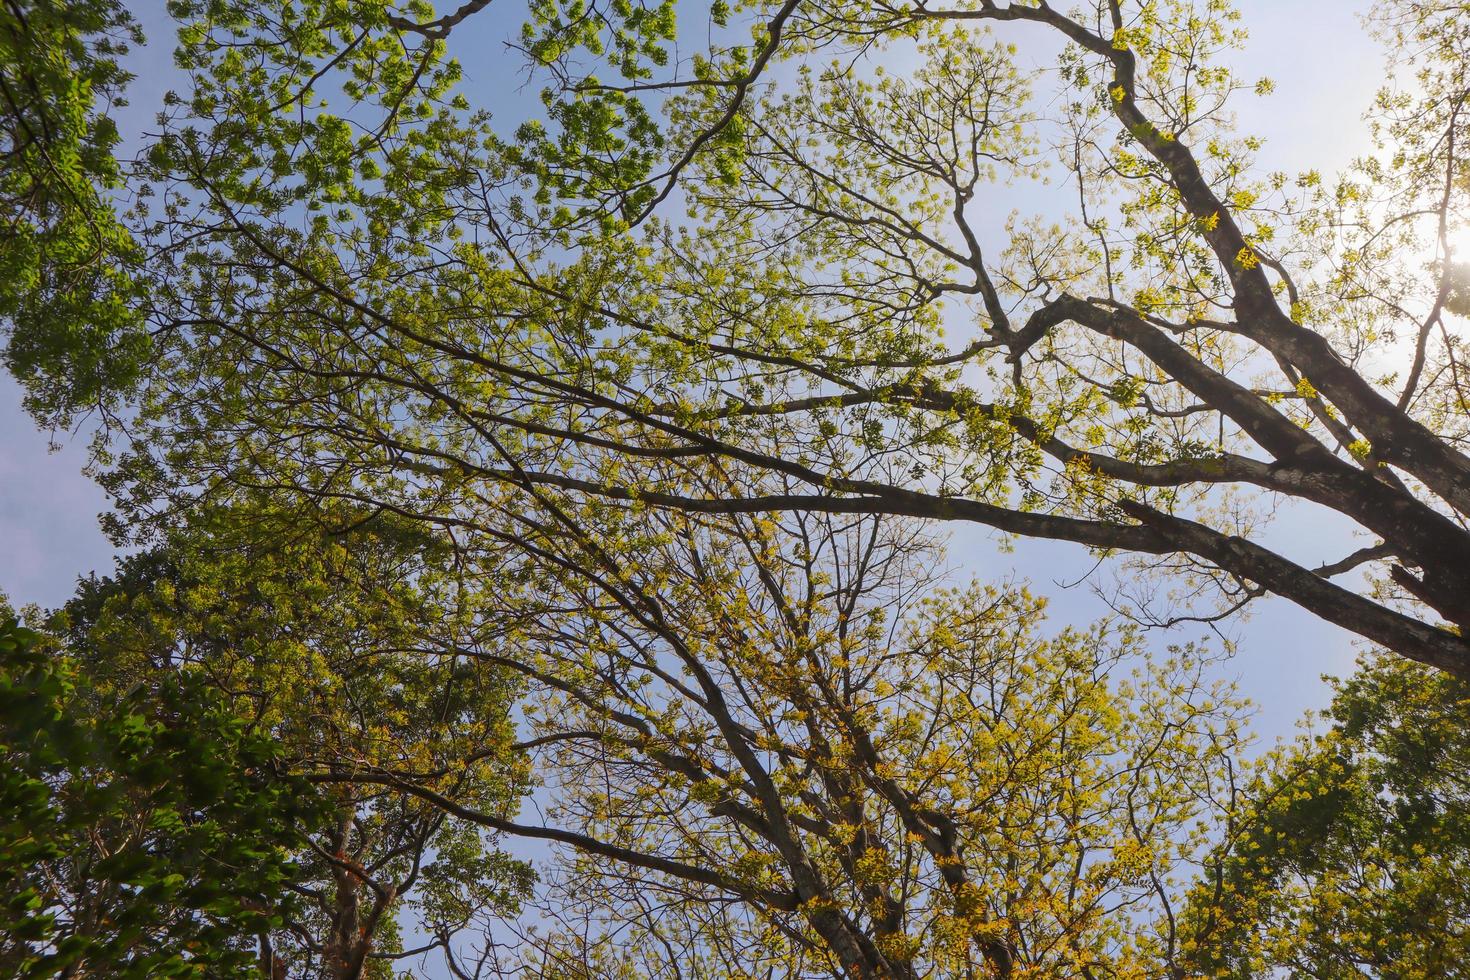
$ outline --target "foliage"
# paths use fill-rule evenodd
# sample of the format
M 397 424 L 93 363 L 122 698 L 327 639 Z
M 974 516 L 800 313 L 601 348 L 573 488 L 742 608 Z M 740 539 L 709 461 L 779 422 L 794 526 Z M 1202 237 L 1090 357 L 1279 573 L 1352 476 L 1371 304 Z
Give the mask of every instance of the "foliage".
M 6 366 L 27 388 L 27 407 L 46 422 L 63 423 L 75 410 L 112 405 L 130 388 L 147 354 L 137 292 L 124 267 L 134 253 L 129 231 L 114 213 L 110 192 L 122 185 L 123 171 L 112 154 L 120 139 L 112 114 L 130 77 L 118 63 L 130 43 L 141 43 L 142 36 L 126 5 L 116 0 L 16 0 L 0 7 L 0 224 L 0 320 L 8 340 L 4 355 Z
M 180 672 L 223 697 L 256 733 L 269 736 L 286 769 L 318 786 L 326 808 L 308 827 L 296 852 L 301 897 L 284 923 L 269 932 L 271 954 L 293 975 L 392 977 L 393 961 L 407 949 L 448 949 L 457 932 L 485 917 L 512 911 L 530 883 L 529 868 L 498 850 L 488 835 L 430 803 L 372 784 L 357 786 L 337 774 L 419 773 L 454 803 L 500 814 L 515 812 L 526 776 L 515 754 L 508 714 L 516 689 L 502 671 L 423 650 L 422 630 L 454 636 L 456 613 L 431 577 L 434 546 L 413 526 L 345 511 L 316 515 L 285 512 L 245 501 L 198 513 L 190 526 L 173 529 L 154 549 L 125 559 L 114 578 L 86 581 L 60 619 L 71 634 L 102 638 L 111 654 L 105 666 L 119 686 Z M 417 943 L 399 934 L 399 924 L 419 929 Z
M 12 617 L 0 629 L 0 881 L 6 897 L 0 911 L 0 967 L 9 976 L 199 977 L 246 974 L 254 968 L 254 936 L 283 926 L 291 903 L 289 889 L 302 875 L 295 858 L 304 846 L 304 829 L 324 811 L 321 799 L 304 781 L 283 775 L 276 744 L 249 727 L 215 688 L 187 675 L 166 676 L 121 692 L 98 682 L 87 671 L 99 650 L 84 644 L 58 651 L 46 636 L 20 627 Z
M 1228 614 L 1269 591 L 1403 656 L 1453 672 L 1470 672 L 1464 432 L 1462 352 L 1447 322 L 1459 302 L 1449 237 L 1462 195 L 1458 104 L 1381 99 L 1380 153 L 1341 178 L 1257 172 L 1258 140 L 1230 132 L 1229 104 L 1271 88 L 1236 77 L 1227 62 L 1244 35 L 1224 0 L 1085 4 L 1072 15 L 1031 3 L 904 9 L 885 4 L 787 3 L 716 12 L 707 50 L 687 63 L 671 58 L 669 4 L 539 4 L 518 40 L 547 84 L 544 115 L 507 135 L 476 107 L 453 51 L 456 30 L 486 7 L 473 1 L 442 15 L 380 3 L 239 3 L 174 5 L 187 84 L 153 144 L 126 171 L 129 188 L 169 187 L 161 207 L 134 209 L 124 221 L 149 258 L 136 267 L 157 352 L 140 392 L 132 442 L 108 466 L 110 485 L 139 518 L 217 484 L 266 489 L 295 505 L 347 499 L 425 523 L 469 553 L 492 546 L 515 515 L 632 499 L 702 513 L 781 509 L 870 511 L 980 524 L 1005 534 L 1065 539 L 1177 582 L 1179 588 L 1129 607 L 1146 622 Z M 1463 60 L 1450 14 L 1395 2 L 1378 12 L 1404 55 L 1399 72 L 1454 82 Z M 1271 545 L 1267 527 L 1280 502 L 1333 510 L 1372 541 L 1320 566 Z M 798 480 L 779 501 L 684 496 L 693 457 L 724 460 Z M 1000 211 L 1042 178 L 1072 184 L 1070 217 Z M 1051 75 L 1024 72 L 1023 27 L 1048 30 L 1063 47 Z
M 1411 978 L 1464 976 L 1470 945 L 1470 798 L 1464 778 L 1470 753 L 1466 735 L 1470 696 L 1464 681 L 1379 657 L 1339 686 L 1327 715 L 1330 728 L 1279 750 L 1252 784 L 1218 876 L 1197 884 L 1191 902 L 1190 942 L 1197 971 L 1208 976 L 1257 977 L 1281 969 L 1294 976 Z
M 541 899 L 542 927 L 525 941 L 531 969 L 547 976 L 595 975 L 616 963 L 640 976 L 1031 976 L 1152 975 L 1179 962 L 1170 914 L 1229 801 L 1243 709 L 1230 690 L 1202 679 L 1203 651 L 1183 648 L 1157 663 L 1143 657 L 1133 632 L 1106 624 L 1043 636 L 1041 602 L 1017 587 L 944 589 L 933 581 L 934 552 L 903 522 L 801 515 L 708 521 L 650 511 L 578 550 L 569 539 L 553 551 L 578 561 L 525 567 L 518 590 L 502 593 L 500 609 L 524 650 L 507 664 L 534 684 L 524 709 L 550 827 L 513 829 L 572 847 Z
M 1113 597 L 1136 620 L 1214 622 L 1269 592 L 1447 677 L 1470 678 L 1470 475 L 1457 223 L 1467 204 L 1464 4 L 1387 0 L 1372 19 L 1397 56 L 1370 117 L 1377 149 L 1343 175 L 1263 173 L 1260 140 L 1233 132 L 1231 107 L 1271 88 L 1230 68 L 1244 31 L 1226 0 L 1084 0 L 1067 14 L 1045 2 L 711 4 L 708 30 L 690 29 L 676 3 L 536 0 L 514 42 L 544 86 L 541 117 L 499 130 L 454 56 L 483 0 L 443 11 L 384 0 L 176 0 L 182 89 L 137 157 L 108 170 L 112 138 L 85 90 L 59 103 L 90 162 L 58 171 L 8 163 L 3 178 L 22 190 L 116 173 L 121 199 L 21 212 L 52 249 L 17 252 L 24 302 L 60 310 L 56 335 L 6 309 L 43 417 L 102 390 L 77 324 L 127 337 L 120 319 L 75 316 L 75 297 L 117 299 L 153 338 L 121 440 L 99 459 L 124 538 L 163 547 L 82 597 L 73 618 L 114 646 L 117 684 L 176 671 L 209 678 L 336 806 L 303 861 L 315 884 L 279 954 L 290 968 L 349 974 L 404 952 L 390 925 L 408 903 L 456 971 L 492 970 L 455 961 L 455 931 L 514 905 L 529 878 L 492 840 L 510 832 L 572 847 L 555 929 L 530 938 L 546 976 L 623 972 L 1069 975 L 1179 973 L 1189 950 L 1240 971 L 1311 948 L 1314 922 L 1348 947 L 1378 935 L 1417 969 L 1439 954 L 1387 920 L 1454 890 L 1408 867 L 1424 812 L 1374 810 L 1415 796 L 1364 759 L 1397 752 L 1348 722 L 1299 753 L 1323 765 L 1303 804 L 1264 777 L 1242 837 L 1317 820 L 1310 854 L 1259 836 L 1280 869 L 1228 848 L 1206 860 L 1197 820 L 1230 816 L 1238 705 L 1201 685 L 1203 652 L 1186 647 L 1127 686 L 1110 667 L 1135 651 L 1129 633 L 1036 633 L 1037 605 L 1025 595 L 977 590 L 919 595 L 917 518 L 1068 541 L 1169 585 Z M 58 50 L 116 87 L 106 33 L 124 22 L 108 5 L 76 32 L 40 17 L 16 62 L 54 89 Z M 1317 565 L 1270 534 L 1272 517 L 1310 507 L 1343 519 L 1340 559 Z M 1240 901 L 1177 921 L 1179 879 L 1201 860 Z M 1391 866 L 1383 903 L 1336 902 L 1342 879 L 1310 859 Z M 516 823 L 526 748 L 558 809 L 544 824 Z M 1334 835 L 1382 825 L 1382 856 Z M 523 695 L 535 737 L 517 744 L 509 704 Z M 79 254 L 104 284 L 68 293 Z M 96 212 L 109 233 L 86 239 L 73 217 Z

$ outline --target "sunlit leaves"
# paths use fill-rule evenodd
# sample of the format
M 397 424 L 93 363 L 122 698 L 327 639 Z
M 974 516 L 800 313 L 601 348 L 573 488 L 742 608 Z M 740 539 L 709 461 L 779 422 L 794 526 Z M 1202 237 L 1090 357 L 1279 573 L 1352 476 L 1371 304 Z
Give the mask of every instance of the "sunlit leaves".
M 26 388 L 26 407 L 42 421 L 65 423 L 76 411 L 115 406 L 136 379 L 148 346 L 137 309 L 138 291 L 126 267 L 136 255 L 133 238 L 113 213 L 113 198 L 123 177 L 113 153 L 119 138 L 112 114 L 130 77 L 118 64 L 128 45 L 142 41 L 138 27 L 123 4 L 108 0 L 75 3 L 44 0 L 7 4 L 0 12 L 0 218 L 0 333 L 5 339 L 4 363 Z

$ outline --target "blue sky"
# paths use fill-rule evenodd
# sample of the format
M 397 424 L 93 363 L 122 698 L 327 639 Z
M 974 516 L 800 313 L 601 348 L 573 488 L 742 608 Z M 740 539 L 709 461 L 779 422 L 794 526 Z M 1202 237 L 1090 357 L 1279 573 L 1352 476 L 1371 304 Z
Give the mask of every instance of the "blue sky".
M 1381 79 L 1382 53 L 1357 22 L 1364 0 L 1242 0 L 1240 8 L 1253 38 L 1236 62 L 1246 77 L 1269 76 L 1278 84 L 1274 96 L 1240 100 L 1240 130 L 1266 137 L 1262 166 L 1291 172 L 1311 168 L 1332 174 L 1368 147 L 1361 117 Z M 0 589 L 15 603 L 60 604 L 70 595 L 78 575 L 111 569 L 113 551 L 97 526 L 97 515 L 108 507 L 104 493 L 81 472 L 86 462 L 87 431 L 40 433 L 20 408 L 20 391 L 8 377 L 0 377 L 0 540 L 5 543 L 5 561 L 0 564 Z M 1250 619 L 1233 627 L 1240 653 L 1224 668 L 1263 709 L 1257 729 L 1268 738 L 1289 732 L 1302 711 L 1326 701 L 1319 674 L 1350 670 L 1354 652 L 1351 637 L 1280 600 L 1258 602 Z M 1012 553 L 1001 553 L 984 532 L 965 528 L 954 534 L 949 557 L 958 570 L 997 579 L 1018 573 L 1051 597 L 1056 622 L 1086 621 L 1107 610 L 1086 585 L 1064 590 L 1054 583 L 1076 581 L 1089 567 L 1083 550 L 1060 543 L 1021 541 Z M 495 40 L 509 34 L 507 20 L 519 20 L 521 4 L 497 4 L 471 31 L 456 35 L 455 53 L 465 65 L 468 83 L 504 121 L 536 100 L 536 85 L 516 85 L 512 61 Z M 168 82 L 168 33 L 160 17 L 161 3 L 152 1 L 134 6 L 154 43 L 134 56 L 133 104 L 120 120 L 126 134 L 146 125 Z M 1353 548 L 1323 519 L 1302 511 L 1272 530 L 1272 542 L 1304 560 L 1334 560 Z M 1156 637 L 1159 644 L 1195 638 L 1197 630 Z

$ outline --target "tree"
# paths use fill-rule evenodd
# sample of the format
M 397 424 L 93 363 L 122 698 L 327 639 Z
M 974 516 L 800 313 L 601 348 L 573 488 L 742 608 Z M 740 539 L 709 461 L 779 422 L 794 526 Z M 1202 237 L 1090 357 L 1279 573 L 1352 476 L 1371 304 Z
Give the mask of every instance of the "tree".
M 1300 976 L 1409 978 L 1464 976 L 1470 946 L 1470 801 L 1465 780 L 1467 748 L 1465 734 L 1470 695 L 1463 681 L 1412 665 L 1376 657 L 1339 686 L 1327 715 L 1331 727 L 1278 750 L 1250 786 L 1225 845 L 1229 855 L 1193 888 L 1186 930 L 1193 969 L 1208 976 L 1256 977 L 1278 969 Z
M 1269 591 L 1407 658 L 1464 676 L 1470 542 L 1454 216 L 1465 192 L 1459 152 L 1463 22 L 1456 5 L 1386 3 L 1374 15 L 1430 95 L 1388 91 L 1375 111 L 1383 153 L 1342 178 L 1254 173 L 1255 140 L 1230 134 L 1224 108 L 1246 88 L 1221 59 L 1240 39 L 1236 14 L 1220 0 L 1087 3 L 1070 16 L 1045 3 L 964 3 L 949 7 L 792 1 L 751 10 L 752 45 L 712 28 L 715 48 L 687 63 L 668 62 L 673 6 L 539 6 L 521 44 L 550 72 L 549 113 L 506 138 L 473 108 L 447 45 L 482 3 L 437 16 L 384 4 L 175 4 L 189 85 L 127 183 L 168 192 L 128 223 L 144 250 L 142 307 L 159 352 L 143 390 L 137 436 L 113 470 L 113 487 L 143 510 L 222 481 L 318 499 L 349 498 L 486 541 L 520 510 L 596 497 L 711 513 L 800 509 L 976 522 L 1008 534 L 1074 540 L 1103 555 L 1130 555 L 1221 606 L 1137 611 L 1147 618 L 1218 617 Z M 1277 500 L 1336 513 L 1365 537 L 1322 564 L 1275 550 L 1265 526 Z M 763 468 L 795 481 L 779 498 L 727 499 L 674 494 L 695 457 Z M 1048 168 L 1075 187 L 1076 211 L 1062 223 L 995 213 L 1007 190 Z M 1032 93 L 1017 49 L 1050 36 L 1061 46 L 1053 93 Z M 585 73 L 602 58 L 627 79 L 615 84 Z M 1338 584 L 1359 568 L 1373 585 Z
M 284 776 L 273 743 L 247 727 L 215 689 L 179 675 L 122 693 L 97 683 L 86 672 L 95 649 L 80 645 L 59 654 L 44 635 L 22 628 L 8 613 L 0 629 L 0 882 L 6 898 L 0 908 L 0 969 L 15 977 L 199 977 L 242 974 L 254 967 L 254 936 L 281 927 L 291 906 L 290 886 L 300 878 L 295 856 L 304 845 L 305 829 L 323 810 L 308 783 Z
M 5 228 L 0 240 L 0 321 L 5 327 L 4 364 L 27 389 L 27 406 L 41 421 L 61 425 L 79 410 L 115 408 L 142 368 L 147 346 L 133 284 L 125 269 L 134 247 L 108 195 L 120 185 L 123 173 L 113 153 L 120 137 L 111 115 L 131 77 L 119 64 L 129 45 L 143 41 L 138 26 L 123 3 L 112 0 L 14 0 L 0 8 L 0 220 Z
M 709 52 L 673 62 L 674 5 L 537 3 L 520 43 L 550 81 L 545 116 L 507 135 L 474 109 L 449 49 L 482 0 L 441 13 L 379 1 L 180 0 L 178 63 L 189 79 L 139 156 L 118 166 L 131 208 L 112 215 L 127 236 L 106 248 L 153 343 L 132 412 L 98 448 L 130 538 L 219 522 L 220 547 L 194 554 L 177 595 L 220 589 L 221 605 L 162 593 L 164 650 L 247 704 L 340 808 L 314 851 L 322 881 L 287 959 L 349 973 L 401 951 L 361 923 L 387 925 L 441 820 L 563 843 L 586 856 L 568 885 L 605 903 L 653 966 L 682 959 L 714 973 L 768 951 L 767 968 L 903 977 L 954 966 L 981 974 L 1187 969 L 1171 873 L 1196 859 L 1189 827 L 1228 793 L 1234 704 L 1195 689 L 1193 650 L 1132 696 L 1100 677 L 1121 651 L 1096 635 L 994 637 L 1035 619 L 1028 599 L 972 591 L 917 609 L 865 578 L 915 545 L 892 517 L 961 520 L 1135 557 L 1224 602 L 1184 613 L 1212 619 L 1269 590 L 1404 657 L 1467 677 L 1465 408 L 1454 218 L 1467 190 L 1460 158 L 1464 19 L 1459 4 L 1385 2 L 1376 20 L 1430 95 L 1385 94 L 1376 111 L 1383 153 L 1339 180 L 1253 173 L 1257 143 L 1229 132 L 1224 108 L 1245 86 L 1221 62 L 1239 32 L 1221 0 L 1093 1 L 1066 15 L 1044 2 L 760 4 L 734 16 L 712 3 Z M 1327 509 L 1373 540 L 1318 568 L 1274 550 L 1263 528 L 1275 498 Z M 613 937 L 571 910 L 534 965 L 552 977 L 619 968 Z M 520 747 L 547 761 L 564 823 L 518 823 L 499 764 Z M 1064 222 L 983 213 L 1049 165 L 1076 187 L 1076 213 Z M 518 747 L 503 735 L 507 671 L 545 705 L 539 735 Z M 261 581 L 230 555 L 252 521 L 289 546 Z M 1043 30 L 1059 47 L 1052 93 L 1033 93 L 1023 50 Z M 218 625 L 269 627 L 280 609 L 291 629 L 269 634 L 268 656 L 218 641 Z M 150 603 L 101 617 L 123 637 L 153 635 Z M 461 876 L 445 884 L 456 909 L 494 907 Z M 905 630 L 886 636 L 853 625 L 888 605 Z M 1135 791 L 1103 802 L 1077 788 L 1108 781 Z M 53 358 L 33 383 L 69 398 Z M 14 345 L 45 324 L 7 314 Z M 653 896 L 683 913 L 669 925 L 650 921 Z M 1333 582 L 1361 567 L 1367 586 Z
M 540 927 L 523 937 L 522 968 L 544 976 L 850 977 L 1151 975 L 1180 966 L 1177 905 L 1217 821 L 1230 805 L 1243 710 L 1229 689 L 1205 681 L 1202 651 L 1178 648 L 1166 662 L 1147 662 L 1132 631 L 1109 625 L 1040 636 L 1041 602 L 1017 587 L 942 589 L 934 581 L 935 552 L 908 525 L 870 517 L 788 514 L 732 520 L 646 510 L 580 538 L 573 520 L 557 545 L 521 548 L 535 555 L 482 615 L 503 620 L 507 642 L 497 648 L 445 646 L 445 651 L 495 664 L 525 676 L 527 743 L 544 782 L 544 826 L 454 810 L 497 830 L 563 844 L 568 860 L 544 893 Z M 358 770 L 339 776 L 440 800 L 435 790 L 393 773 Z
M 502 669 L 424 651 L 423 630 L 442 638 L 460 635 L 455 584 L 436 577 L 433 547 L 414 526 L 357 512 L 291 513 L 242 499 L 195 513 L 193 524 L 172 529 L 152 550 L 124 559 L 115 578 L 88 580 L 56 621 L 73 643 L 89 642 L 105 651 L 91 669 L 120 689 L 181 675 L 228 706 L 250 737 L 270 740 L 280 771 L 315 788 L 323 807 L 298 829 L 291 908 L 273 928 L 259 930 L 260 957 L 282 976 L 393 977 L 395 963 L 432 954 L 454 958 L 462 930 L 514 910 L 532 881 L 528 866 L 504 853 L 487 833 L 436 804 L 381 786 L 319 781 L 320 770 L 405 772 L 433 786 L 452 804 L 504 815 L 515 811 L 526 781 L 509 717 L 516 684 Z

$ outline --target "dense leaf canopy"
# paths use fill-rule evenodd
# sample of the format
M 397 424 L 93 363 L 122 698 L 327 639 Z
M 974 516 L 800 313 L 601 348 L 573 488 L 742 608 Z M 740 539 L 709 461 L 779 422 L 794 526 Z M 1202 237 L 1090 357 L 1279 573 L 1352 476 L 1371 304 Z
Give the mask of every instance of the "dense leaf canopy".
M 1211 976 L 1254 977 L 1274 969 L 1305 976 L 1406 978 L 1463 975 L 1470 943 L 1470 797 L 1465 780 L 1470 693 L 1459 679 L 1436 676 L 1412 665 L 1380 660 L 1340 686 L 1329 711 L 1330 729 L 1281 750 L 1261 774 L 1219 877 L 1198 884 L 1191 924 L 1199 971 Z
M 46 637 L 19 627 L 12 617 L 0 629 L 0 882 L 6 895 L 0 914 L 0 966 L 10 976 L 202 977 L 242 972 L 255 963 L 254 936 L 283 925 L 289 885 L 301 876 L 292 856 L 304 846 L 304 827 L 325 810 L 306 784 L 283 778 L 277 749 L 230 711 L 214 688 L 190 679 L 167 678 L 149 687 L 118 693 L 81 672 L 95 651 L 80 647 L 64 658 L 47 651 Z

